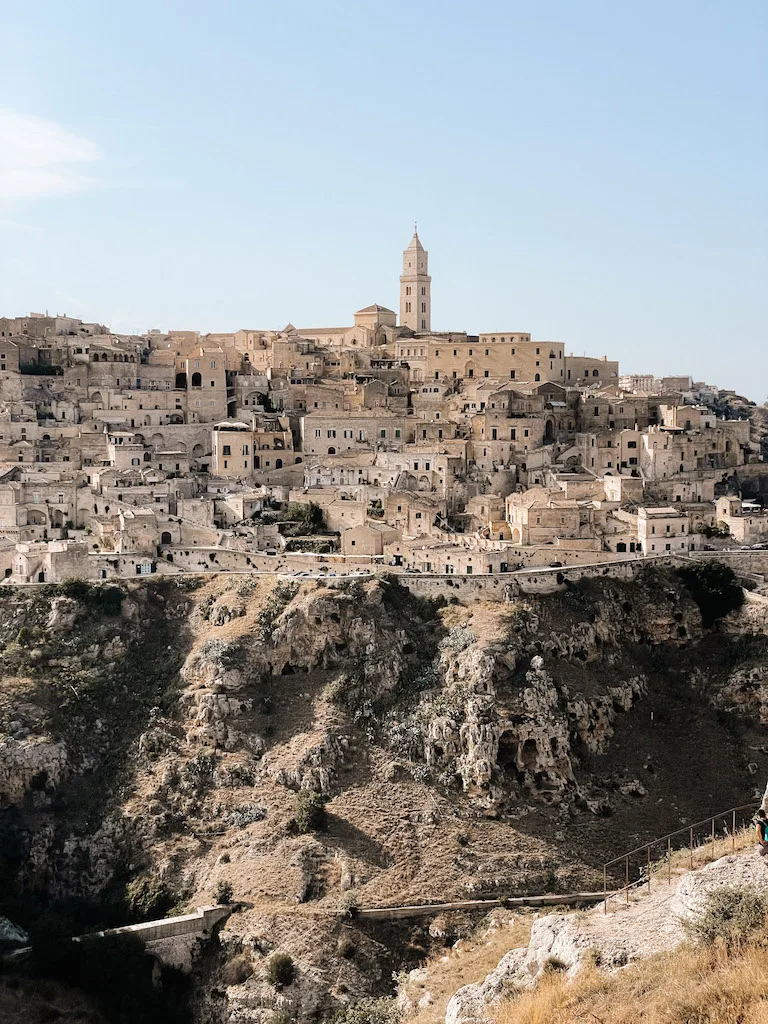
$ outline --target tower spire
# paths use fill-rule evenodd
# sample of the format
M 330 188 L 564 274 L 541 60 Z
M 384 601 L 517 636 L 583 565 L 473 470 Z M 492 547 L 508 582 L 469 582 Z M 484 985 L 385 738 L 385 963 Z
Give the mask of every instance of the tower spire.
M 421 243 L 417 231 L 417 221 L 414 221 L 414 234 L 409 246 L 403 253 L 403 270 L 400 280 L 400 323 L 414 331 L 431 331 L 431 278 L 428 273 L 428 254 Z

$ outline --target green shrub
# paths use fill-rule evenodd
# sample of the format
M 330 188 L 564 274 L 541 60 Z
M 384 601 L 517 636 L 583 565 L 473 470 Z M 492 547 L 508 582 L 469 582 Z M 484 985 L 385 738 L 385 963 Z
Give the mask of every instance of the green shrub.
M 221 880 L 216 886 L 214 892 L 214 898 L 217 904 L 229 904 L 232 902 L 233 894 L 233 886 L 229 881 Z
M 275 953 L 271 958 L 267 970 L 267 980 L 276 988 L 281 988 L 285 986 L 289 986 L 293 981 L 295 977 L 295 967 L 292 959 L 289 955 L 282 953 Z
M 85 580 L 73 578 L 68 578 L 61 582 L 59 586 L 59 590 L 62 595 L 71 598 L 84 601 L 88 598 L 90 591 L 90 586 Z
M 363 998 L 353 1005 L 347 1006 L 336 1013 L 332 1019 L 332 1024 L 398 1024 L 401 1018 L 401 1013 L 394 999 L 384 998 Z
M 222 972 L 222 976 L 226 985 L 239 985 L 246 981 L 253 973 L 253 968 L 248 958 L 243 955 L 238 955 L 224 965 Z
M 125 594 L 119 586 L 113 585 L 92 585 L 81 579 L 70 578 L 63 581 L 58 587 L 59 593 L 67 597 L 84 602 L 90 607 L 106 615 L 115 616 L 119 614 Z
M 154 876 L 150 875 L 142 875 L 132 880 L 126 887 L 126 899 L 133 916 L 144 920 L 150 920 L 164 917 L 175 902 L 173 897 L 166 885 Z
M 729 949 L 743 942 L 754 938 L 765 926 L 768 913 L 768 897 L 749 889 L 727 886 L 718 889 L 709 894 L 704 910 L 687 926 L 689 931 L 697 941 L 710 946 L 720 941 Z
M 548 957 L 543 966 L 542 970 L 544 974 L 554 974 L 566 972 L 568 968 L 566 963 L 557 957 L 551 956 Z
M 90 604 L 100 610 L 104 615 L 115 616 L 120 614 L 121 606 L 125 595 L 120 587 L 112 585 L 109 586 L 97 587 L 92 588 L 90 600 Z
M 337 943 L 337 954 L 345 959 L 351 959 L 354 955 L 356 951 L 356 946 L 352 939 L 347 936 L 341 936 Z
M 744 601 L 743 590 L 737 581 L 734 571 L 727 565 L 718 561 L 710 561 L 686 566 L 678 570 L 678 574 L 701 611 L 703 624 L 707 629 L 716 621 L 742 605 Z
M 323 831 L 327 826 L 327 815 L 325 807 L 325 798 L 320 794 L 314 791 L 302 790 L 297 794 L 294 817 L 297 829 L 301 833 L 306 833 L 314 831 Z

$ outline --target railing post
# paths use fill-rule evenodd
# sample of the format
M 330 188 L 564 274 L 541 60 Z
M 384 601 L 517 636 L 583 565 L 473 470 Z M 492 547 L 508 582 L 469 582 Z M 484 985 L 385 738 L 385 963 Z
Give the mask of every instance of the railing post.
M 715 857 L 715 851 L 714 847 L 715 841 L 715 819 L 714 816 L 712 820 L 711 835 L 712 847 L 711 860 L 714 861 Z
M 625 859 L 625 873 L 626 903 L 628 906 L 629 900 L 629 856 L 627 855 Z
M 735 852 L 735 843 L 736 821 L 736 811 L 734 808 L 732 818 L 732 852 L 736 853 Z

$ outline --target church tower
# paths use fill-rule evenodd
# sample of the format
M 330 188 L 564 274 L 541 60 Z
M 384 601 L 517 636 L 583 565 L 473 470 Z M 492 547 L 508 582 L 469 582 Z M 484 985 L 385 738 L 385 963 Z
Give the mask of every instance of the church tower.
M 421 243 L 415 228 L 412 240 L 403 254 L 403 272 L 400 278 L 400 325 L 410 327 L 414 332 L 431 331 L 431 278 L 428 273 L 428 254 Z

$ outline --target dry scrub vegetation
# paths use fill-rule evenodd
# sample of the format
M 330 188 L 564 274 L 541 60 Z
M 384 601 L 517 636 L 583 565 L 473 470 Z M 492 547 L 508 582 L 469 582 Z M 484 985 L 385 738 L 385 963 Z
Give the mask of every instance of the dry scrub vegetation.
M 602 973 L 596 963 L 584 968 L 572 981 L 555 969 L 546 972 L 535 989 L 502 1003 L 497 1014 L 497 1024 L 675 1024 L 768 1024 L 768 899 L 750 890 L 724 887 L 712 893 L 703 914 L 689 927 L 690 941 L 672 953 L 659 954 L 610 974 Z
M 499 1024 L 768 1024 L 768 949 L 755 945 L 749 945 L 729 953 L 726 949 L 685 947 L 672 954 L 663 954 L 626 968 L 613 975 L 607 975 L 592 967 L 585 969 L 570 983 L 563 975 L 552 972 L 534 990 L 500 1006 L 497 1019 Z
M 423 965 L 429 971 L 428 980 L 408 985 L 406 990 L 409 997 L 415 1005 L 427 989 L 433 998 L 429 1005 L 418 1008 L 408 1016 L 408 1024 L 443 1024 L 447 1004 L 455 992 L 464 985 L 482 981 L 509 950 L 527 945 L 530 937 L 531 919 L 525 915 L 502 923 L 498 927 L 482 928 L 471 938 L 459 940 L 453 947 L 431 957 Z

